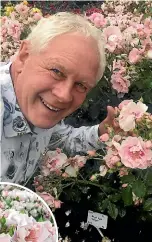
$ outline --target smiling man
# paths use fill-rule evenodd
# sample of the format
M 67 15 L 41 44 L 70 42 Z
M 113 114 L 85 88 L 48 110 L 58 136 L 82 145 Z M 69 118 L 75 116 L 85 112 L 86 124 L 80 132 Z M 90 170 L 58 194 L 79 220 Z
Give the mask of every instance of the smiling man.
M 68 13 L 59 13 L 48 18 L 40 20 L 38 24 L 33 30 L 26 40 L 22 41 L 20 49 L 14 61 L 7 63 L 2 63 L 0 68 L 1 74 L 1 95 L 2 99 L 1 104 L 2 129 L 1 142 L 1 157 L 0 176 L 1 181 L 6 181 L 24 184 L 33 174 L 42 157 L 46 154 L 47 149 L 54 149 L 58 147 L 62 148 L 68 152 L 68 154 L 73 155 L 77 152 L 85 152 L 93 147 L 100 148 L 97 144 L 98 137 L 105 132 L 104 124 L 113 124 L 114 111 L 110 106 L 108 109 L 108 116 L 101 124 L 96 126 L 75 128 L 65 125 L 62 120 L 80 107 L 89 92 L 101 78 L 104 72 L 105 64 L 104 46 L 100 30 L 97 29 L 81 16 Z

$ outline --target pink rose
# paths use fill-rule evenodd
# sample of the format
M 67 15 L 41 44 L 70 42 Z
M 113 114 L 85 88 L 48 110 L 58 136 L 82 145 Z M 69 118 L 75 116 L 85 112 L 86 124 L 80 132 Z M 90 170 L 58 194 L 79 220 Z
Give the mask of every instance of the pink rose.
M 43 193 L 38 193 L 38 195 L 49 205 L 47 206 L 54 207 L 54 203 L 55 199 L 52 195 L 46 192 L 41 192 Z
M 23 4 L 23 3 L 19 3 L 21 4 L 17 4 L 15 7 L 15 10 L 22 16 L 27 15 L 29 10 L 29 7 Z
M 120 162 L 120 156 L 119 158 L 118 151 L 116 150 L 112 150 L 110 147 L 107 152 L 107 154 L 104 158 L 105 161 L 107 166 L 110 168 L 112 168 L 116 166 L 117 162 Z
M 103 32 L 106 42 L 106 47 L 110 52 L 114 52 L 116 48 L 117 47 L 121 47 L 122 39 L 122 34 L 119 28 L 120 27 L 114 26 L 109 26 L 103 30 Z
M 1 234 L 0 235 L 0 242 L 11 242 L 11 238 L 9 234 L 3 234 L 5 233 Z
M 100 136 L 100 141 L 105 142 L 107 142 L 109 139 L 109 135 L 106 133 Z
M 106 24 L 106 20 L 102 14 L 98 13 L 94 13 L 90 16 L 89 16 L 88 20 L 89 19 L 94 23 L 96 27 L 102 27 Z
M 133 130 L 135 127 L 135 123 L 136 119 L 140 119 L 144 114 L 147 111 L 148 107 L 146 105 L 139 101 L 137 104 L 135 102 L 131 101 L 126 106 L 125 104 L 120 112 L 119 119 L 119 124 L 120 128 L 124 130 L 125 131 Z
M 145 169 L 149 166 L 151 161 L 152 161 L 152 150 L 151 150 L 146 147 L 146 143 L 143 141 L 141 137 L 132 137 L 130 136 L 125 139 L 127 140 L 122 141 L 120 148 L 118 152 L 121 158 L 121 162 L 127 167 L 134 168 Z
M 111 81 L 112 85 L 112 88 L 116 90 L 117 90 L 118 93 L 128 93 L 128 89 L 130 85 L 130 81 L 125 77 L 124 77 L 119 73 L 114 73 L 111 77 L 110 83 Z
M 132 100 L 125 100 L 120 103 L 118 107 L 119 107 L 120 111 L 124 106 L 129 105 L 127 104 L 133 101 L 134 100 L 130 99 Z
M 67 161 L 67 157 L 64 153 L 60 153 L 56 150 L 57 151 L 48 151 L 46 155 L 46 157 L 42 165 L 41 166 L 42 171 L 43 175 L 47 176 L 48 174 L 49 176 L 50 172 L 54 172 L 61 169 L 66 163 Z
M 137 48 L 133 48 L 130 52 L 128 58 L 129 58 L 129 62 L 132 64 L 135 64 L 141 60 L 142 56 L 141 57 L 140 52 Z

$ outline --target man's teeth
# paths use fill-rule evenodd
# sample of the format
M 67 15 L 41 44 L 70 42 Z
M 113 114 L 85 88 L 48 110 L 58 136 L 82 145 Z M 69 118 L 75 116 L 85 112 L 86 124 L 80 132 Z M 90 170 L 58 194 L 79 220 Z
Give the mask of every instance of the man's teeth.
M 47 106 L 50 110 L 55 111 L 57 112 L 61 110 L 62 109 L 58 109 L 53 107 L 47 103 L 42 99 L 41 100 L 45 106 Z

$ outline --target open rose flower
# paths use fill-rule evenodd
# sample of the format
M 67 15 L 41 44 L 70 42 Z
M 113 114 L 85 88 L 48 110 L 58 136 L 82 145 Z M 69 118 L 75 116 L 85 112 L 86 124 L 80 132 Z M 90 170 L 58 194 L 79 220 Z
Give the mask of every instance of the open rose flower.
M 125 131 L 133 130 L 135 127 L 135 120 L 138 119 L 139 119 L 144 115 L 148 108 L 146 105 L 139 101 L 137 104 L 135 102 L 131 101 L 132 102 L 128 102 L 128 104 L 123 106 L 122 110 L 120 111 L 119 120 L 119 124 L 120 128 L 124 130 Z
M 146 144 L 141 137 L 133 137 L 129 136 L 123 141 L 122 142 L 120 148 L 118 152 L 121 158 L 121 162 L 127 167 L 134 168 L 146 169 L 149 165 L 150 167 L 150 162 L 152 162 L 152 150 L 146 147 Z
M 130 52 L 128 58 L 129 58 L 129 62 L 132 64 L 135 64 L 140 61 L 142 57 L 139 50 L 137 48 L 133 48 Z
M 110 82 L 111 82 L 113 89 L 117 90 L 118 93 L 128 93 L 129 89 L 128 89 L 130 85 L 130 81 L 127 79 L 129 78 L 122 75 L 118 72 L 117 72 L 113 74 L 112 74 Z
M 42 172 L 45 176 L 51 174 L 49 173 L 53 171 L 57 171 L 59 170 L 66 164 L 67 160 L 67 156 L 63 153 L 58 153 L 58 151 L 48 151 L 45 159 L 41 167 L 42 171 Z

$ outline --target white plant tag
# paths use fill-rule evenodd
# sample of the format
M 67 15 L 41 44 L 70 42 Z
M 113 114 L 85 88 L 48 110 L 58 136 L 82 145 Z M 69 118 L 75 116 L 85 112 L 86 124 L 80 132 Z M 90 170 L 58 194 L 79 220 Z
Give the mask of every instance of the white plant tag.
M 104 215 L 100 213 L 94 212 L 90 210 L 88 212 L 87 223 L 94 226 L 94 227 L 99 228 L 105 229 L 107 228 L 108 216 Z

